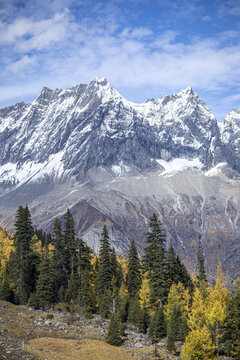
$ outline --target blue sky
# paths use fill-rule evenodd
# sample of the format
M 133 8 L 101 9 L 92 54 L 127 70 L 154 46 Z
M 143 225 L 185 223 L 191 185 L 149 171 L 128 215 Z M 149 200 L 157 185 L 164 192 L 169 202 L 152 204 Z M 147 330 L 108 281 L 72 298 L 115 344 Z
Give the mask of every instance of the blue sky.
M 119 92 L 129 100 L 141 103 L 151 97 L 159 97 L 177 92 L 189 86 L 204 100 L 219 120 L 223 119 L 224 115 L 233 109 L 240 106 L 240 0 L 127 0 L 97 1 L 89 0 L 0 0 L 0 107 L 6 106 L 21 101 L 32 101 L 39 93 L 44 85 L 53 88 L 64 88 L 83 83 L 87 83 L 96 77 L 106 77 Z

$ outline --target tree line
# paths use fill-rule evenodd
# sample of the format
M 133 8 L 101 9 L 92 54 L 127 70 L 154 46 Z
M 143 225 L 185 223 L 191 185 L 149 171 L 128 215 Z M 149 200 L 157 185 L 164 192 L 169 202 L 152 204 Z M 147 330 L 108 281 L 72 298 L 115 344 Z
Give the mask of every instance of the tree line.
M 15 231 L 13 237 L 0 230 L 0 298 L 16 304 L 22 304 L 37 308 L 65 308 L 72 312 L 81 310 L 88 318 L 98 314 L 105 318 L 110 318 L 107 340 L 110 344 L 120 345 L 124 337 L 124 329 L 127 323 L 134 325 L 140 332 L 147 334 L 155 342 L 163 338 L 167 339 L 166 346 L 169 351 L 176 352 L 176 341 L 181 341 L 183 344 L 180 356 L 182 360 L 195 359 L 215 359 L 221 354 L 236 358 L 240 358 L 240 280 L 236 281 L 230 294 L 225 287 L 220 263 L 219 264 L 214 285 L 210 286 L 207 280 L 203 255 L 200 251 L 197 255 L 198 272 L 196 276 L 191 276 L 171 245 L 166 249 L 166 239 L 161 222 L 154 213 L 149 220 L 149 230 L 146 235 L 146 246 L 140 259 L 134 240 L 132 240 L 127 258 L 119 259 L 111 245 L 107 228 L 105 225 L 101 233 L 99 254 L 95 254 L 83 240 L 76 237 L 74 220 L 71 213 L 68 209 L 62 222 L 58 217 L 54 221 L 51 234 L 46 234 L 41 230 L 33 229 L 29 208 L 20 206 L 16 214 Z

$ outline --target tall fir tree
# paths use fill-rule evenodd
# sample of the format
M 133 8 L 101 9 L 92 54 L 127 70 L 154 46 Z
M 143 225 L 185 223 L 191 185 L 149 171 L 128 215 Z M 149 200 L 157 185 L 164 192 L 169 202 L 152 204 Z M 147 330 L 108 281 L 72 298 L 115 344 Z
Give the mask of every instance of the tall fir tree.
M 21 205 L 17 210 L 15 226 L 16 230 L 14 237 L 14 243 L 13 245 L 15 250 L 12 254 L 11 259 L 11 271 L 15 288 L 15 293 L 16 301 L 22 304 L 26 304 L 31 292 L 34 291 L 35 284 L 36 278 L 36 273 L 37 273 L 35 268 L 36 264 L 34 254 L 34 262 L 31 246 L 33 234 L 33 229 L 31 220 L 31 216 L 27 205 L 24 209 Z
M 171 243 L 167 252 L 167 260 L 169 276 L 171 283 L 177 283 L 180 281 L 181 281 L 179 274 L 180 270 L 179 268 L 179 264 L 177 262 L 177 256 L 173 247 Z
M 37 281 L 36 290 L 36 297 L 38 305 L 42 308 L 45 309 L 46 306 L 48 306 L 53 303 L 54 299 L 54 291 L 53 286 L 54 276 L 53 278 L 54 270 L 52 260 L 50 255 L 48 249 L 44 249 L 41 262 L 39 266 L 39 276 Z
M 111 261 L 111 252 L 108 232 L 106 226 L 104 225 L 102 232 L 100 241 L 101 245 L 100 252 L 100 265 L 97 277 L 95 283 L 95 287 L 97 295 L 99 298 L 104 295 L 106 295 L 110 292 L 112 292 L 112 285 L 113 269 Z
M 142 278 L 141 275 L 141 267 L 134 240 L 133 241 L 132 239 L 128 258 L 127 269 L 127 287 L 129 294 L 130 298 L 134 299 L 141 287 Z
M 110 254 L 110 259 L 112 266 L 112 273 L 116 280 L 115 281 L 116 286 L 118 290 L 120 289 L 123 279 L 123 271 L 121 266 L 117 259 L 116 253 L 114 248 L 112 248 Z
M 60 300 L 59 295 L 60 287 L 63 292 L 67 288 L 68 284 L 68 261 L 66 251 L 65 243 L 62 229 L 62 225 L 60 219 L 56 218 L 53 223 L 53 239 L 54 249 L 53 256 L 54 278 L 54 294 L 55 302 L 58 302 Z
M 117 346 L 121 345 L 122 341 L 120 330 L 121 328 L 121 321 L 119 313 L 112 313 L 111 315 L 107 334 L 106 339 L 109 344 Z
M 174 304 L 167 327 L 167 349 L 174 352 L 176 349 L 175 345 L 175 341 L 177 340 L 180 323 L 181 315 L 181 311 L 179 307 L 175 305 Z
M 90 315 L 95 309 L 93 290 L 91 284 L 93 280 L 92 274 L 93 268 L 91 263 L 92 257 L 92 252 L 88 245 L 81 239 L 77 239 L 77 245 L 78 267 L 78 276 L 79 282 L 78 297 L 80 306 L 82 307 L 87 315 Z
M 75 234 L 75 224 L 74 219 L 69 209 L 67 209 L 67 211 L 64 217 L 65 222 L 64 225 L 64 233 L 65 253 L 66 258 L 65 260 L 67 267 L 68 275 L 69 279 L 71 274 L 72 278 L 76 272 L 77 262 L 77 257 L 76 250 L 77 244 Z
M 147 232 L 147 239 L 146 241 L 148 245 L 144 250 L 143 264 L 144 270 L 148 273 L 148 277 L 150 281 L 151 295 L 151 302 L 153 305 L 158 303 L 160 300 L 164 304 L 166 302 L 168 293 L 171 283 L 169 277 L 164 245 L 165 245 L 166 238 L 163 232 L 161 222 L 157 218 L 156 214 L 154 214 L 150 219 L 149 227 L 151 231 Z
M 1 300 L 5 300 L 10 302 L 14 302 L 14 294 L 11 285 L 10 275 L 9 268 L 9 264 L 7 264 L 4 275 L 3 276 L 3 280 L 0 287 L 0 298 Z
M 129 304 L 128 312 L 128 316 L 127 321 L 132 324 L 136 326 L 138 325 L 140 310 L 141 310 L 140 308 L 139 297 L 137 293 L 134 299 L 130 299 Z
M 142 308 L 140 308 L 140 310 L 137 315 L 137 326 L 139 331 L 145 334 L 147 333 L 147 330 L 149 326 L 150 321 L 150 317 L 148 309 L 145 303 L 144 303 Z
M 157 341 L 160 339 L 165 337 L 167 328 L 163 308 L 161 305 L 155 312 L 151 319 L 149 327 L 149 336 L 154 340 L 152 341 Z
M 224 347 L 225 353 L 228 356 L 235 359 L 240 359 L 240 279 L 237 279 L 234 285 L 233 293 L 228 303 L 226 311 L 226 317 L 223 325 L 221 329 L 221 342 Z
M 171 284 L 173 283 L 177 284 L 180 282 L 186 287 L 187 287 L 192 294 L 193 291 L 193 284 L 190 276 L 185 266 L 181 261 L 179 257 L 176 253 L 172 245 L 173 244 L 171 244 L 168 250 L 167 255 L 168 273 Z

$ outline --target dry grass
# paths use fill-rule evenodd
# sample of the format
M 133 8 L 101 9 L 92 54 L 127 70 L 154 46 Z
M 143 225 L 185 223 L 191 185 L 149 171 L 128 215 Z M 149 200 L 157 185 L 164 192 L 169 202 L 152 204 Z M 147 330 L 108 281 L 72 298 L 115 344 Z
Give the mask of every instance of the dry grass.
M 96 340 L 74 340 L 64 339 L 42 338 L 37 338 L 29 341 L 25 346 L 26 351 L 39 357 L 39 359 L 56 360 L 124 360 L 131 360 L 134 358 L 132 356 L 124 354 L 121 348 L 116 347 L 108 344 L 102 341 Z

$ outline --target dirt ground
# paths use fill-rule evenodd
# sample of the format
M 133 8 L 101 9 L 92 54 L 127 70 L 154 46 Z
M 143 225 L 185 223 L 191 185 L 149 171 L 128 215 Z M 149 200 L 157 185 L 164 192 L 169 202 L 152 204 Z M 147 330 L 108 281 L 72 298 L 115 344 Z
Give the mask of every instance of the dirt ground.
M 123 345 L 119 347 L 111 346 L 105 342 L 107 323 L 99 317 L 89 320 L 83 318 L 78 315 L 72 315 L 61 312 L 51 312 L 35 311 L 24 306 L 17 306 L 0 300 L 0 360 L 82 360 L 128 360 L 132 359 L 143 360 L 150 360 L 154 359 L 153 353 L 154 347 L 152 344 L 131 339 L 126 339 Z M 158 348 L 160 359 L 178 359 L 178 358 L 166 352 L 165 348 Z

